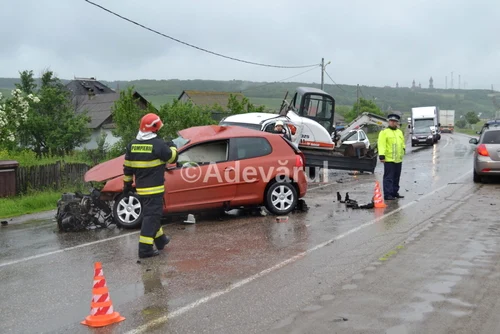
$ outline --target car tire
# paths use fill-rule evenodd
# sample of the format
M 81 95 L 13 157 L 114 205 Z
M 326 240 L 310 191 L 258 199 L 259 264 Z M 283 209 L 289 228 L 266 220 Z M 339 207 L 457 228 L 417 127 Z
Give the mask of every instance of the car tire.
M 474 183 L 480 183 L 482 181 L 482 177 L 478 174 L 477 174 L 475 170 L 473 170 L 473 179 Z
M 139 198 L 136 194 L 124 195 L 126 194 L 120 194 L 115 200 L 113 207 L 113 216 L 115 221 L 118 226 L 128 229 L 135 229 L 140 227 L 142 223 L 143 217 L 143 208 Z
M 298 196 L 297 191 L 294 186 L 291 182 L 276 181 L 270 185 L 267 189 L 265 196 L 266 200 L 265 205 L 267 209 L 272 213 L 278 215 L 284 215 L 289 213 L 294 210 L 297 205 L 298 201 Z

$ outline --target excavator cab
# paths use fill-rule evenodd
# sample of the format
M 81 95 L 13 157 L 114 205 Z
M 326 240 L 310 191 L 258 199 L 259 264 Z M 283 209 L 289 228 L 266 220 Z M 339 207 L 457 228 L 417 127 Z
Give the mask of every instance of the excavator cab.
M 303 117 L 311 119 L 322 125 L 327 130 L 329 134 L 333 134 L 335 131 L 334 117 L 335 107 L 335 101 L 333 97 L 324 91 L 316 88 L 306 87 L 298 87 L 290 104 L 293 108 L 297 115 Z

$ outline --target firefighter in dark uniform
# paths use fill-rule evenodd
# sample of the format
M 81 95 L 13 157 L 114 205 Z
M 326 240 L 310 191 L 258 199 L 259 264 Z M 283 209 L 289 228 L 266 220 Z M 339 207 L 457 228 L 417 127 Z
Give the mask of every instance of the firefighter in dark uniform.
M 163 124 L 159 116 L 150 112 L 141 119 L 140 128 L 136 138 L 132 142 L 127 145 L 124 164 L 124 193 L 126 194 L 133 191 L 133 176 L 135 176 L 135 190 L 140 198 L 144 213 L 139 242 L 139 258 L 145 258 L 155 256 L 159 254 L 158 250 L 162 250 L 168 244 L 170 240 L 163 232 L 161 225 L 161 220 L 163 213 L 163 199 L 165 190 L 164 185 L 164 174 L 167 163 L 173 163 L 177 162 L 178 155 L 176 145 L 172 142 L 166 142 L 162 139 L 157 137 L 157 132 L 162 128 Z M 156 249 L 152 246 L 155 245 Z

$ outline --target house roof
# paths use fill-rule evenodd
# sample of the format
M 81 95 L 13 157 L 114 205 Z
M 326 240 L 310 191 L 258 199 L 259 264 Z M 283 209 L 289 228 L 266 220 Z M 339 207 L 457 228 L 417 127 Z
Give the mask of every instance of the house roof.
M 108 94 L 100 94 L 90 97 L 86 95 L 77 96 L 73 97 L 73 103 L 76 107 L 76 113 L 81 113 L 86 110 L 88 115 L 91 119 L 89 126 L 90 128 L 95 129 L 99 127 L 104 123 L 109 120 L 111 121 L 112 111 L 114 104 L 120 97 L 120 93 L 113 92 Z M 147 103 L 147 102 L 138 92 L 134 92 L 134 97 L 142 100 Z
M 231 94 L 241 101 L 243 99 L 244 95 L 240 93 L 232 92 L 224 92 L 204 91 L 188 90 L 184 90 L 180 95 L 178 99 L 180 99 L 185 95 L 191 100 L 193 104 L 200 106 L 211 106 L 218 103 L 222 108 L 227 109 L 227 105 Z
M 93 78 L 76 78 L 67 84 L 66 83 L 66 88 L 71 91 L 72 95 L 88 95 L 89 92 L 92 92 L 97 95 L 102 94 L 112 94 L 116 93 L 115 91 L 98 81 Z
M 115 101 L 119 99 L 120 95 L 119 93 L 111 93 L 109 94 L 103 94 L 97 95 L 90 97 L 87 95 L 82 95 L 73 97 L 73 102 L 76 107 L 76 113 L 83 113 L 86 109 L 88 117 L 90 115 L 91 121 L 89 127 L 93 129 L 97 128 L 103 124 L 107 120 L 111 117 L 111 110 L 114 105 Z

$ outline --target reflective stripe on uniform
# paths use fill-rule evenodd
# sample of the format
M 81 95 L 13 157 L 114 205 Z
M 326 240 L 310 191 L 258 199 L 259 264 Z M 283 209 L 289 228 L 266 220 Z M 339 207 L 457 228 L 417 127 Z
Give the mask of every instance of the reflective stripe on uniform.
M 162 229 L 162 227 L 160 227 L 160 228 L 157 233 L 156 232 L 155 238 L 157 238 L 163 235 L 164 233 Z
M 125 182 L 129 182 L 133 181 L 133 176 L 131 175 L 124 175 L 123 181 Z
M 164 185 L 160 185 L 162 186 L 149 187 L 143 188 L 138 188 L 136 189 L 138 194 L 141 195 L 149 195 L 158 194 L 164 192 L 165 188 Z
M 140 236 L 139 241 L 139 242 L 144 244 L 153 245 L 154 241 L 154 239 L 150 237 Z
M 172 151 L 172 155 L 171 157 L 168 161 L 168 163 L 173 163 L 177 157 L 177 149 L 174 147 L 170 147 L 171 153 Z
M 137 161 L 125 160 L 124 162 L 124 166 L 134 168 L 149 168 L 159 166 L 163 164 L 165 164 L 165 162 L 159 159 L 154 159 L 156 160 L 146 161 Z

